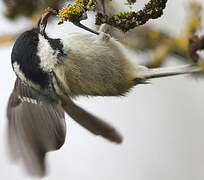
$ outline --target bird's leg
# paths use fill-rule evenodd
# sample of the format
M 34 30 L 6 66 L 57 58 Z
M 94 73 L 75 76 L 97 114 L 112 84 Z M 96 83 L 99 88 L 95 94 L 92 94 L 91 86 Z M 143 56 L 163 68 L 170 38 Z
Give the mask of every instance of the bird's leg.
M 101 2 L 102 13 L 105 15 L 106 14 L 105 7 L 105 0 L 100 0 Z
M 103 32 L 100 32 L 99 37 L 99 39 L 105 42 L 108 42 L 110 40 L 111 36 L 110 35 Z
M 110 31 L 110 25 L 104 24 L 102 24 L 99 29 L 99 38 L 104 41 L 107 42 L 109 41 L 111 37 L 109 33 Z
M 107 24 L 102 24 L 99 29 L 99 33 L 102 32 L 107 33 L 105 34 L 110 34 L 111 28 L 111 26 Z
M 99 29 L 99 31 L 100 35 L 103 40 L 108 41 L 109 40 L 111 36 L 110 37 L 111 30 L 111 26 L 107 24 L 102 24 Z M 105 0 L 100 0 L 101 4 L 102 12 L 105 16 L 106 13 L 105 6 Z

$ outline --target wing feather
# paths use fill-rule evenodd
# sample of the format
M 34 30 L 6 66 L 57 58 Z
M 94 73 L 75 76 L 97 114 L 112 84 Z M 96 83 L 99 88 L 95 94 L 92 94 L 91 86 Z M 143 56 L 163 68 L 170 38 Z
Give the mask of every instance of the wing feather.
M 44 176 L 46 171 L 45 166 L 45 158 L 46 152 L 59 149 L 63 144 L 65 139 L 66 129 L 65 121 L 64 116 L 64 111 L 59 104 L 50 104 L 46 105 L 40 102 L 40 100 L 34 90 L 29 87 L 24 85 L 21 81 L 17 79 L 15 85 L 14 89 L 11 95 L 9 100 L 7 109 L 8 127 L 8 139 L 9 149 L 11 156 L 12 160 L 22 160 L 29 174 L 36 176 Z

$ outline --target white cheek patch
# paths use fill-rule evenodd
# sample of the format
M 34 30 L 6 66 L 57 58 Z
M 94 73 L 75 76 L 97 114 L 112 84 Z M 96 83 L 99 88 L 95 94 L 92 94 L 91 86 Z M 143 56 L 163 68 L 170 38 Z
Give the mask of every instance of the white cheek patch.
M 13 65 L 14 70 L 17 75 L 21 80 L 26 82 L 27 79 L 26 78 L 23 72 L 21 71 L 20 66 L 17 62 L 14 62 Z
M 21 81 L 25 82 L 27 84 L 35 89 L 40 89 L 40 86 L 32 82 L 25 77 L 25 75 L 20 68 L 20 65 L 16 62 L 13 63 L 13 68 L 18 77 L 22 80 Z
M 46 72 L 51 72 L 56 64 L 57 64 L 58 58 L 57 60 L 57 56 L 58 52 L 54 50 L 53 50 L 48 41 L 49 40 L 46 40 L 40 33 L 39 35 L 39 41 L 37 49 L 38 54 L 37 52 L 37 54 L 40 59 L 40 67 Z

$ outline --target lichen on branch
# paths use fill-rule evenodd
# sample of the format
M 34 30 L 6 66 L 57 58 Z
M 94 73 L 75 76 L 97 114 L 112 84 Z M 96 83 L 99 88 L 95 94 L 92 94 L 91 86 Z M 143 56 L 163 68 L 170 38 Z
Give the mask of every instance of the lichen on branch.
M 155 19 L 159 17 L 163 14 L 163 11 L 166 6 L 167 0 L 150 0 L 145 6 L 143 9 L 137 12 L 132 11 L 128 12 L 121 12 L 120 14 L 116 14 L 110 17 L 101 13 L 98 13 L 96 17 L 96 25 L 100 25 L 104 23 L 105 23 L 117 28 L 122 31 L 125 32 L 129 31 L 129 30 L 141 25 L 145 24 L 149 19 Z M 65 21 L 78 22 L 82 19 L 80 19 L 83 15 L 83 10 L 82 8 L 89 11 L 94 9 L 96 5 L 97 1 L 95 0 L 75 0 L 74 4 L 67 7 L 62 8 L 59 12 L 60 21 L 57 23 L 60 24 L 64 22 Z M 137 1 L 135 0 L 128 0 L 128 3 L 134 3 Z
M 143 9 L 137 12 L 132 11 L 128 12 L 121 12 L 120 14 L 116 14 L 110 17 L 101 13 L 98 13 L 96 19 L 96 25 L 100 25 L 104 23 L 108 24 L 124 32 L 126 32 L 138 26 L 145 24 L 148 20 L 153 19 L 159 18 L 163 13 L 163 11 L 166 6 L 167 0 L 150 0 L 145 6 Z
M 60 17 L 60 21 L 59 19 L 58 24 L 62 24 L 65 21 L 77 22 L 81 20 L 82 17 L 84 12 L 83 9 L 83 7 L 85 11 L 90 10 L 94 10 L 96 3 L 96 1 L 94 0 L 75 0 L 75 3 L 72 5 L 68 5 L 68 6 L 63 8 L 60 10 L 59 11 L 58 16 Z
M 192 52 L 195 52 L 195 48 L 191 49 L 190 53 L 189 50 L 189 40 L 200 27 L 201 23 L 201 19 L 202 5 L 198 1 L 194 0 L 193 1 L 189 0 L 189 4 L 187 4 L 186 9 L 186 17 L 183 24 L 181 32 L 177 35 L 172 34 L 160 29 L 153 28 L 152 26 L 144 26 L 124 34 L 122 40 L 121 38 L 121 43 L 136 51 L 141 51 L 149 55 L 149 60 L 145 65 L 149 67 L 161 67 L 166 61 L 170 57 L 177 57 L 177 59 L 184 61 L 188 64 L 190 60 L 189 57 L 189 52 L 191 57 L 192 57 Z M 200 58 L 198 60 L 198 65 L 203 68 L 204 73 L 204 60 Z M 194 63 L 197 60 L 193 59 Z

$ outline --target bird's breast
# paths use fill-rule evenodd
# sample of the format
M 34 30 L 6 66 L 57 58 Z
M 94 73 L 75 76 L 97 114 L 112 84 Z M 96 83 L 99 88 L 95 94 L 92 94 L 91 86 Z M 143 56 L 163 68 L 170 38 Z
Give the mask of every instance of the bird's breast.
M 66 89 L 66 94 L 73 95 L 97 95 L 104 96 L 121 95 L 125 93 L 129 88 L 133 86 L 133 82 L 129 79 L 133 78 L 132 76 L 133 68 L 123 52 L 123 50 L 114 39 L 107 42 L 100 39 L 99 36 L 93 35 L 86 35 L 75 33 L 65 36 L 62 40 L 64 47 L 65 52 L 67 51 L 68 56 L 63 59 L 62 63 L 57 64 L 54 69 L 55 73 L 62 85 L 63 89 Z

